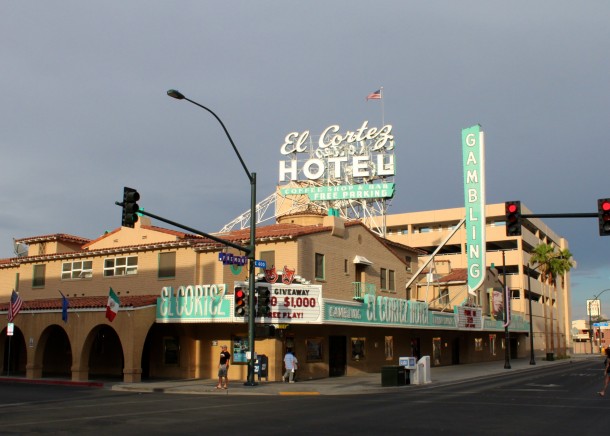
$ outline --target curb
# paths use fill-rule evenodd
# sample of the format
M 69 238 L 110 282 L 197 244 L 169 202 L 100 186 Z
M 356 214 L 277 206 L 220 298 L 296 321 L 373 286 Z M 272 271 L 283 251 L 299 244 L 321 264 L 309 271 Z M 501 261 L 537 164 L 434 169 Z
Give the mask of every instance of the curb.
M 80 381 L 63 380 L 51 379 L 31 379 L 12 377 L 0 377 L 0 382 L 25 384 L 44 385 L 76 386 L 82 387 L 103 388 L 105 384 L 102 382 Z

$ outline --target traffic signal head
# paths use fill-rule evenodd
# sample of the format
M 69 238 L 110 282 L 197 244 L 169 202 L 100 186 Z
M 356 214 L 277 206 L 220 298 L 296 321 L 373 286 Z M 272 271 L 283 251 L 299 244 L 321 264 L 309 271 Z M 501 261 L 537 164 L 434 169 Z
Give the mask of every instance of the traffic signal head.
M 270 317 L 271 313 L 271 293 L 269 287 L 258 287 L 257 290 L 257 317 Z
M 245 288 L 239 287 L 235 287 L 234 292 L 234 317 L 246 317 L 248 314 L 248 294 Z
M 505 202 L 505 212 L 506 232 L 506 236 L 520 236 L 522 233 L 522 227 L 521 208 L 520 201 L 512 201 L 508 202 Z
M 135 189 L 124 187 L 124 191 L 122 207 L 122 226 L 127 227 L 133 228 L 135 223 L 138 221 L 138 217 L 137 213 L 139 210 L 139 206 L 137 202 L 140 198 L 139 193 Z
M 600 236 L 606 236 L 610 235 L 610 199 L 598 199 L 598 212 L 599 230 Z

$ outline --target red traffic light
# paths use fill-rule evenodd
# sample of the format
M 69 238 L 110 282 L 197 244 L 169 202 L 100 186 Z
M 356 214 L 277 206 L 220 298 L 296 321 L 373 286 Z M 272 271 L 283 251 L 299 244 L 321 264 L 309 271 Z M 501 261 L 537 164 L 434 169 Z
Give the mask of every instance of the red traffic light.
M 508 202 L 505 202 L 505 212 L 506 232 L 506 236 L 520 236 L 522 233 L 521 210 L 521 206 L 520 201 L 512 201 Z
M 239 286 L 234 289 L 234 316 L 239 317 L 244 317 L 248 314 L 247 301 L 247 294 L 245 290 Z
M 610 236 L 610 201 L 609 197 L 604 199 L 598 199 L 598 214 L 599 230 L 600 236 Z

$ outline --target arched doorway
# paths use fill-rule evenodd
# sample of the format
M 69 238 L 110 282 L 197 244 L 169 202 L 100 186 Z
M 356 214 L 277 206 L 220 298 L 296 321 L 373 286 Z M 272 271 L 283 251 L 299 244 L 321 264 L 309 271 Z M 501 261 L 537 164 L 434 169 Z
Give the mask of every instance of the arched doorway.
M 87 342 L 91 344 L 88 361 L 89 373 L 89 379 L 112 379 L 116 378 L 123 379 L 124 359 L 122 346 L 119 338 L 116 332 L 112 327 L 105 325 L 101 325 L 93 329 Z
M 25 339 L 21 330 L 15 327 L 12 337 L 7 335 L 6 327 L 0 334 L 1 340 L 3 351 L 4 349 L 3 360 L 2 375 L 7 376 L 25 376 L 27 359 L 27 351 L 25 341 Z
M 71 345 L 67 334 L 63 328 L 57 325 L 51 325 L 43 331 L 39 344 L 42 348 L 42 377 L 60 378 L 71 377 L 72 355 Z

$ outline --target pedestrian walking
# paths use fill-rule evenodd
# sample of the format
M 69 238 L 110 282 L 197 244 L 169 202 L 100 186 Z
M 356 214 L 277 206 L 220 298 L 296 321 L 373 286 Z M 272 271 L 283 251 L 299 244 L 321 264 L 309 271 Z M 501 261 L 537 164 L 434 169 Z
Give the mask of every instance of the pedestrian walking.
M 605 392 L 607 388 L 610 381 L 610 372 L 609 374 L 610 366 L 610 346 L 609 346 L 605 349 L 605 353 L 606 357 L 604 362 L 605 366 L 604 375 L 604 385 L 602 390 L 597 393 L 601 396 L 605 396 Z
M 293 353 L 291 349 L 288 349 L 284 357 L 285 372 L 283 377 L 283 381 L 287 381 L 290 383 L 294 383 L 295 372 L 297 369 L 298 361 L 296 357 Z
M 221 350 L 218 368 L 218 384 L 216 389 L 228 389 L 228 373 L 230 358 L 230 354 L 227 350 L 227 345 L 222 345 Z M 224 384 L 222 383 L 224 378 Z

